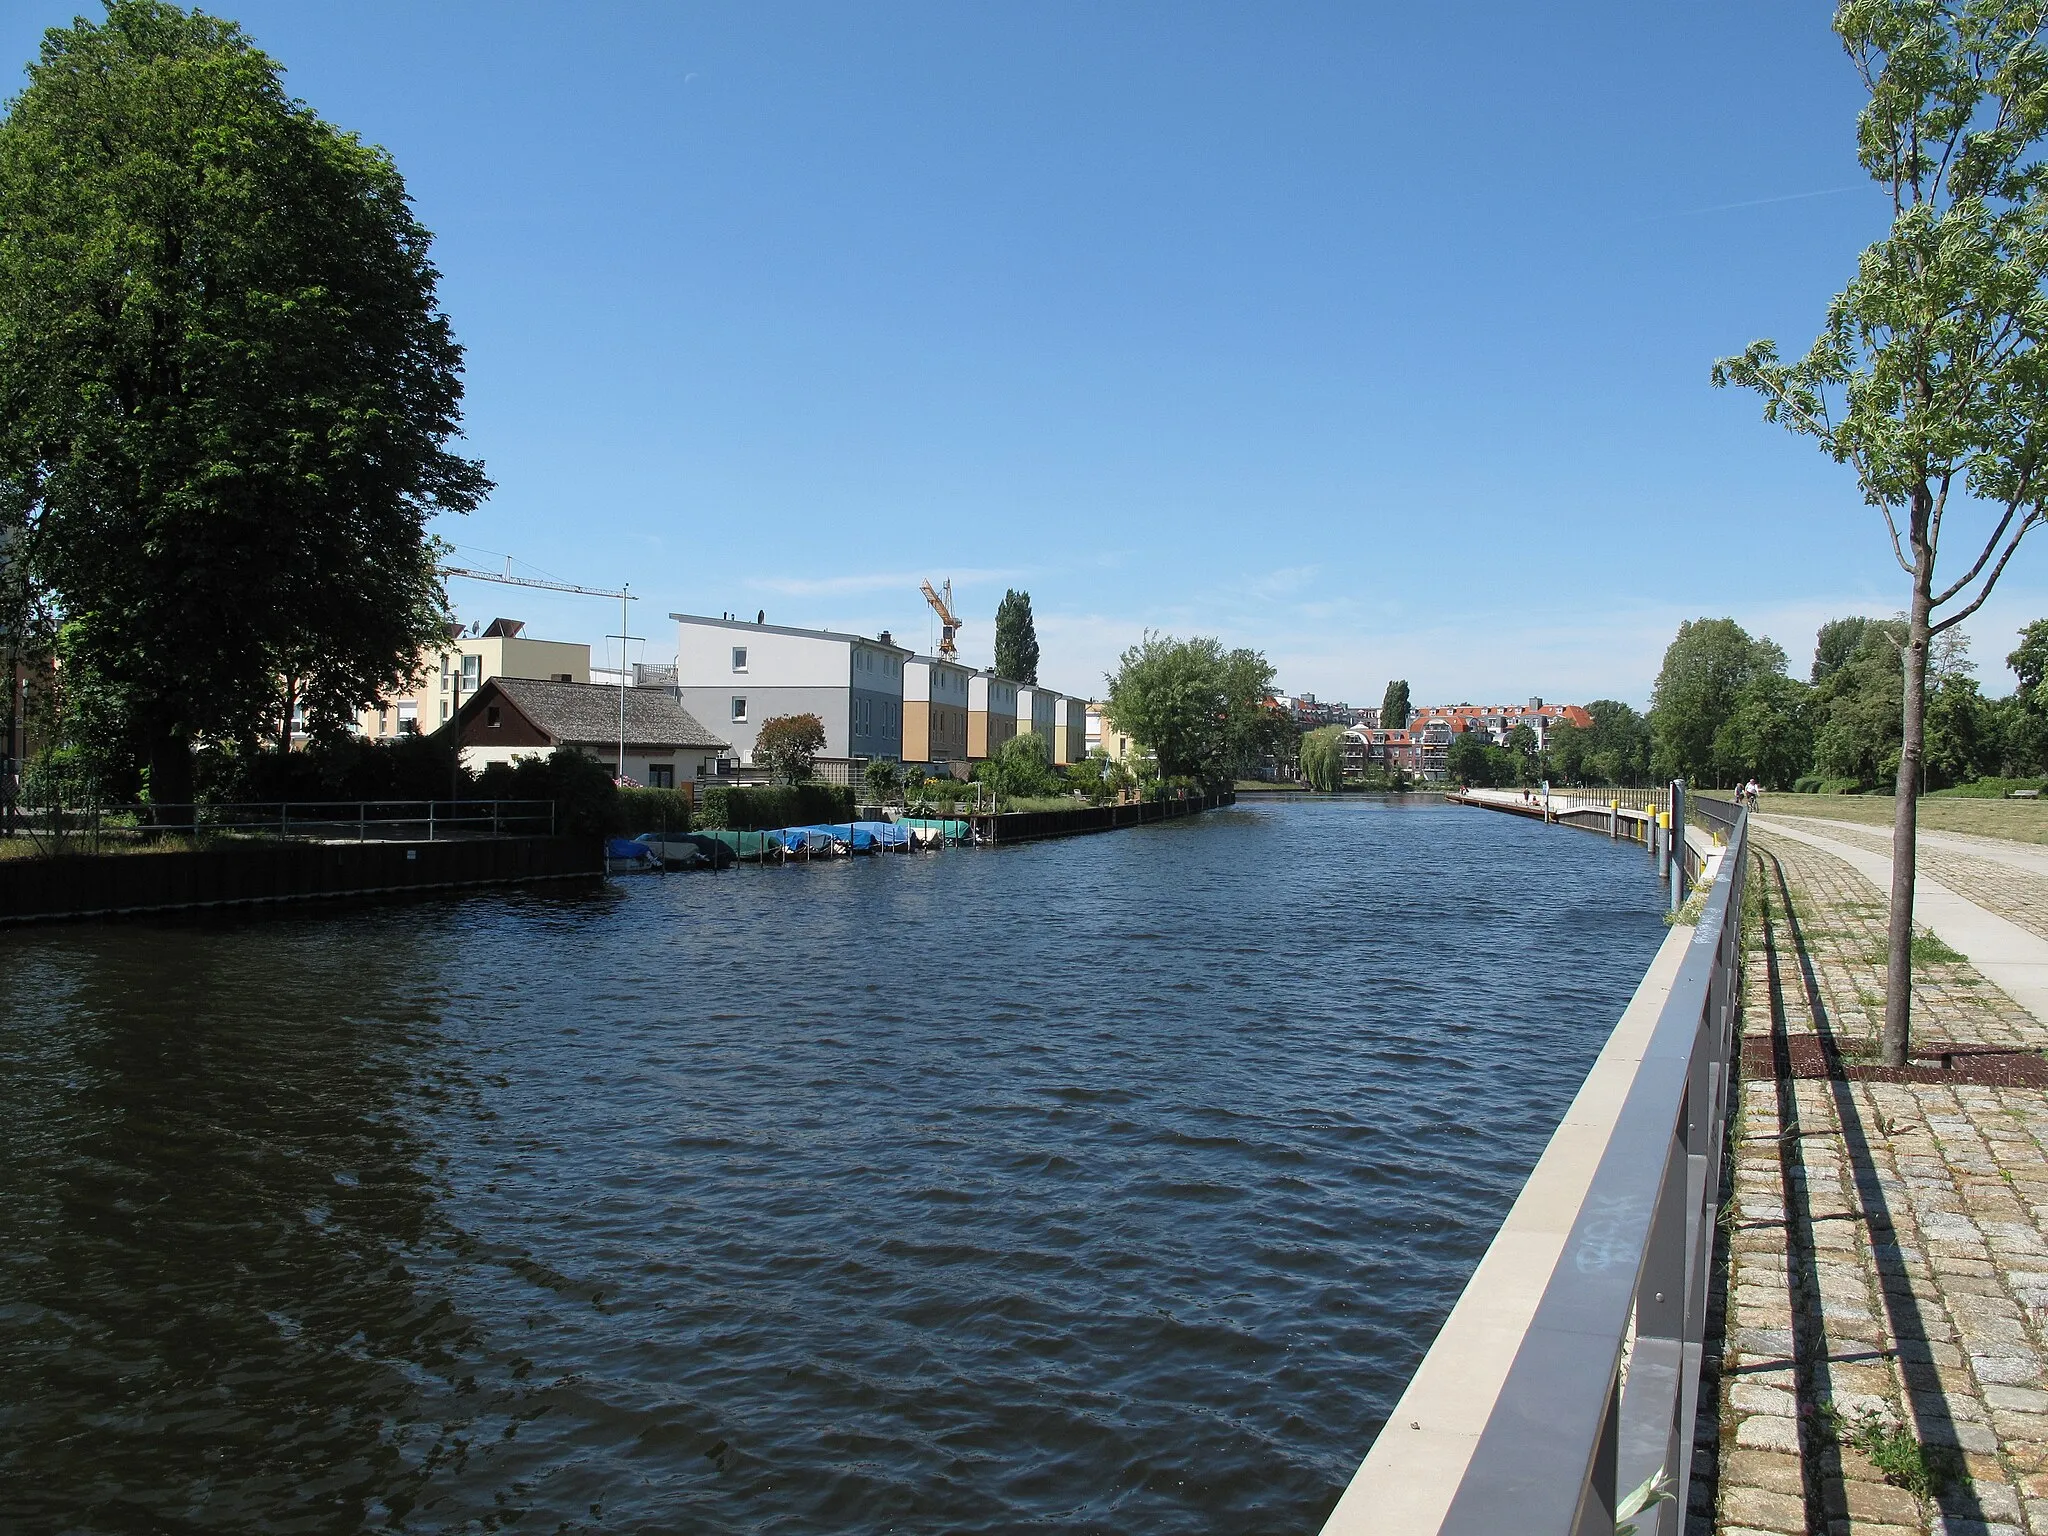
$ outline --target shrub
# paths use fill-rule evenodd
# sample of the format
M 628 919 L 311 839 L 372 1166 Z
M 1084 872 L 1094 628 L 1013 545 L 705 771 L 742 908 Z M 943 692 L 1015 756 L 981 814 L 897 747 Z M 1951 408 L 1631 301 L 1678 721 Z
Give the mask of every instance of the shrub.
M 692 811 L 689 797 L 680 790 L 655 788 L 631 788 L 618 791 L 619 810 L 618 830 L 629 835 L 654 831 L 679 834 L 692 830 Z
M 530 757 L 511 763 L 490 763 L 477 778 L 476 793 L 479 798 L 549 800 L 556 804 L 555 823 L 558 834 L 582 836 L 608 834 L 619 830 L 620 796 L 610 767 L 572 749 L 558 748 L 546 758 Z
M 863 772 L 863 786 L 871 803 L 880 804 L 886 803 L 900 791 L 903 781 L 896 764 L 884 759 L 875 759 L 866 765 Z
M 712 786 L 705 791 L 694 824 L 706 830 L 761 830 L 800 825 L 845 822 L 852 818 L 855 796 L 850 786 L 804 784 L 792 786 Z

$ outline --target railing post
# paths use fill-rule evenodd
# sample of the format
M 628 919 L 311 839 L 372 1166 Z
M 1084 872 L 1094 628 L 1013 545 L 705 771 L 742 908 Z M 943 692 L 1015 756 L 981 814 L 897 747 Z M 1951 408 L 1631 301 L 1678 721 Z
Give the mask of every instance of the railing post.
M 435 803 L 429 799 L 427 803 L 428 811 L 428 819 L 429 841 L 435 840 Z
M 1671 784 L 1671 796 L 1674 839 L 1674 861 L 1672 881 L 1674 911 L 1682 906 L 1687 896 L 1687 883 L 1686 861 L 1687 845 L 1685 832 L 1687 791 L 1684 779 L 1674 779 Z
M 289 801 L 280 804 L 280 841 L 289 839 Z
M 366 810 L 366 803 L 359 801 L 359 843 L 366 840 L 366 827 L 367 823 Z

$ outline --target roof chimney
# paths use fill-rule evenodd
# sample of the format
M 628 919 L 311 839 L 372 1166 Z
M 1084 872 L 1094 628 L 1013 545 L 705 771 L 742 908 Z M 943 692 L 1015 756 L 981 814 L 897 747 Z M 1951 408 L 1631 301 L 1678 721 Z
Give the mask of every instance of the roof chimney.
M 886 629 L 878 633 L 878 642 L 884 646 L 893 647 L 893 640 L 891 632 Z

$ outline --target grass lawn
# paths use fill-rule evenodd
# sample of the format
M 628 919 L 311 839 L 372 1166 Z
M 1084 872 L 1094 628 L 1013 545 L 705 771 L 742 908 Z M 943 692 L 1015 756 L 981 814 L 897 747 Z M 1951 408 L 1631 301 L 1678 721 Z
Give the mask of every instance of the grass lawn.
M 1919 802 L 1918 822 L 1923 828 L 2005 838 L 2018 841 L 2048 844 L 2048 800 L 2012 800 L 1924 797 Z M 1761 811 L 1768 815 L 1815 817 L 1889 828 L 1893 819 L 1895 799 L 1889 796 L 1810 795 L 1766 792 L 1761 798 Z

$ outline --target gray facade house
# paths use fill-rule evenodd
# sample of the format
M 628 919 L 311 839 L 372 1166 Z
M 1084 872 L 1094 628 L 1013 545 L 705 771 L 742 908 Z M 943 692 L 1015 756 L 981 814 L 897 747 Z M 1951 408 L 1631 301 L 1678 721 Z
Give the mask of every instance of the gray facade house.
M 826 777 L 839 778 L 861 760 L 903 759 L 904 663 L 915 654 L 885 634 L 877 638 L 686 614 L 671 614 L 678 627 L 675 691 L 685 709 L 730 739 L 742 765 L 750 766 L 759 725 L 770 718 L 805 713 L 817 714 L 826 732 L 819 763 Z

